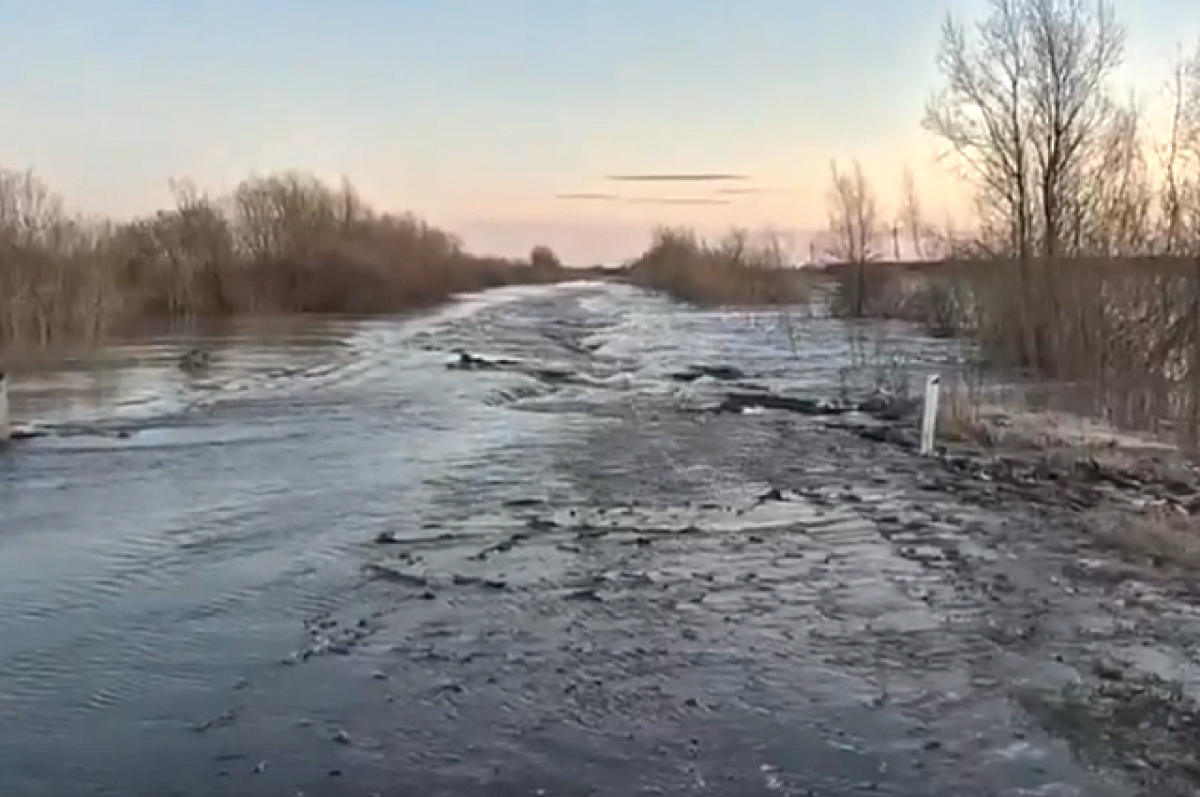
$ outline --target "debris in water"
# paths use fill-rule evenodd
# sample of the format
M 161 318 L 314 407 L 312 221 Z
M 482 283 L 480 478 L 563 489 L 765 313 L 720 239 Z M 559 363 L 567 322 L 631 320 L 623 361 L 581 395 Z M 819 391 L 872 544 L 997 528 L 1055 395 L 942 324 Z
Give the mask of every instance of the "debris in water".
M 177 364 L 179 369 L 189 374 L 196 374 L 208 369 L 211 364 L 211 357 L 208 352 L 198 348 L 193 348 L 180 357 Z
M 503 505 L 509 508 L 532 508 L 544 505 L 546 501 L 542 499 L 532 498 L 518 498 L 505 501 Z
M 681 382 L 695 382 L 702 378 L 707 377 L 720 381 L 736 381 L 746 379 L 746 374 L 736 367 L 727 365 L 691 365 L 684 371 L 671 374 L 673 380 Z
M 198 733 L 203 733 L 209 730 L 231 724 L 234 720 L 236 715 L 233 709 L 228 709 L 217 717 L 195 725 L 193 729 Z
M 771 409 L 812 416 L 838 415 L 844 413 L 846 409 L 813 399 L 785 396 L 769 393 L 746 393 L 730 392 L 717 408 L 716 413 L 742 414 L 752 410 Z
M 1124 671 L 1116 664 L 1112 662 L 1098 662 L 1095 666 L 1095 672 L 1098 677 L 1106 681 L 1121 681 L 1124 677 Z
M 378 578 L 396 583 L 419 587 L 427 586 L 428 580 L 426 574 L 404 571 L 379 563 L 370 563 L 367 568 Z

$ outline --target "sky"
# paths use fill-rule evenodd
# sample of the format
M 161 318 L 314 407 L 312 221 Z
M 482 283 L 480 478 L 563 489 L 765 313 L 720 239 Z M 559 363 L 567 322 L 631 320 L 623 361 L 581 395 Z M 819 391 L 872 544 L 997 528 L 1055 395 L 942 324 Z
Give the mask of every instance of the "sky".
M 971 16 L 982 0 L 137 0 L 0 0 L 0 167 L 34 169 L 78 211 L 122 217 L 154 210 L 170 202 L 169 179 L 185 177 L 214 192 L 226 191 L 247 174 L 294 168 L 335 180 L 345 175 L 379 209 L 411 211 L 460 234 L 474 251 L 516 256 L 543 242 L 574 263 L 612 262 L 636 255 L 658 224 L 688 225 L 713 235 L 733 226 L 780 231 L 800 249 L 825 222 L 824 201 L 831 159 L 861 162 L 884 204 L 895 203 L 907 163 L 934 220 L 962 210 L 964 191 L 935 159 L 936 147 L 919 127 L 924 104 L 938 84 L 935 61 L 940 24 L 947 10 Z M 1139 90 L 1157 89 L 1179 44 L 1200 42 L 1200 4 L 1193 0 L 1117 0 L 1118 13 L 1130 28 L 1127 79 Z M 745 176 L 745 181 L 688 184 L 612 182 L 608 176 L 643 173 L 714 172 Z M 639 202 L 562 198 L 564 194 L 616 194 Z

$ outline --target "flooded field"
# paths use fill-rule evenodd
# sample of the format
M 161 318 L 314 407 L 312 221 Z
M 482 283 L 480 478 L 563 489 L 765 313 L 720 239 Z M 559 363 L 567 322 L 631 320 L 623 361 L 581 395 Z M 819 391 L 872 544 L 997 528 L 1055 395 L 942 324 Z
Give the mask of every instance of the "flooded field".
M 1037 698 L 1085 680 L 1095 659 L 1119 642 L 1165 668 L 1149 615 L 1183 633 L 1197 627 L 1196 613 L 1115 605 L 1103 588 L 1066 584 L 1060 573 L 1079 554 L 1037 509 L 965 501 L 946 485 L 939 465 L 837 429 L 815 414 L 717 411 L 733 385 L 823 400 L 860 386 L 843 327 L 828 319 L 694 312 L 623 285 L 580 284 L 483 293 L 427 315 L 401 320 L 329 320 L 265 336 L 246 329 L 202 340 L 181 336 L 113 348 L 102 369 L 77 367 L 15 376 L 14 418 L 46 433 L 0 454 L 0 795 L 823 795 L 1130 795 L 1143 793 L 1136 772 L 1089 758 Z M 893 333 L 914 374 L 954 366 L 949 345 Z M 213 353 L 211 370 L 190 376 L 175 368 L 178 355 L 199 341 Z

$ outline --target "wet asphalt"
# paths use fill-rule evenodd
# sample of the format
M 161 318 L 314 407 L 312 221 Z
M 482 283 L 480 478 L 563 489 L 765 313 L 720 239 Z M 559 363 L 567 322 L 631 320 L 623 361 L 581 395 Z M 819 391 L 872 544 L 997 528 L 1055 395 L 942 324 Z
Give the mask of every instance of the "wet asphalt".
M 1047 535 L 1044 509 L 961 497 L 938 464 L 839 430 L 819 418 L 783 412 L 715 413 L 731 383 L 819 398 L 868 388 L 879 368 L 856 369 L 844 326 L 798 315 L 696 312 L 625 286 L 583 284 L 490 292 L 423 317 L 395 320 L 332 319 L 284 332 L 170 336 L 114 348 L 104 369 L 70 368 L 14 379 L 14 410 L 47 433 L 0 453 L 0 794 L 7 795 L 890 795 L 1127 795 L 1144 793 L 1119 767 L 1095 767 L 1055 724 L 1040 720 L 1028 699 L 1074 681 L 1114 637 L 1133 634 L 1102 590 L 1062 585 L 1062 561 L 1078 551 Z M 889 336 L 914 379 L 954 361 L 948 346 L 893 328 Z M 214 352 L 211 372 L 182 375 L 173 359 L 197 341 Z M 695 366 L 734 366 L 742 373 L 692 379 Z

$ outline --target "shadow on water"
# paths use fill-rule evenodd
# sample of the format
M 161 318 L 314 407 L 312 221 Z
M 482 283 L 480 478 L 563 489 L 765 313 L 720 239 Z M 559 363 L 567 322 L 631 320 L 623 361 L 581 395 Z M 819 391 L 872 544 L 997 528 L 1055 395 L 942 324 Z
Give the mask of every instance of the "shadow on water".
M 772 315 L 696 313 L 622 285 L 580 284 L 495 291 L 407 320 L 330 319 L 264 337 L 244 329 L 209 338 L 171 337 L 116 346 L 95 370 L 82 365 L 22 376 L 14 391 L 14 414 L 51 432 L 0 457 L 0 794 L 789 794 L 794 795 L 1125 794 L 1077 766 L 1063 746 L 1026 726 L 1000 683 L 1034 666 L 989 645 L 986 608 L 960 589 L 961 562 L 999 560 L 961 529 L 992 520 L 936 504 L 920 491 L 921 465 L 842 439 L 815 420 L 775 413 L 725 416 L 707 413 L 730 380 L 677 375 L 692 365 L 736 365 L 736 383 L 828 397 L 845 380 L 846 335 L 831 319 L 802 319 L 794 348 Z M 191 377 L 174 366 L 180 353 L 197 344 L 213 351 L 212 369 Z M 906 356 L 933 366 L 946 362 L 945 345 L 912 338 Z M 460 350 L 512 366 L 466 370 L 448 368 Z

